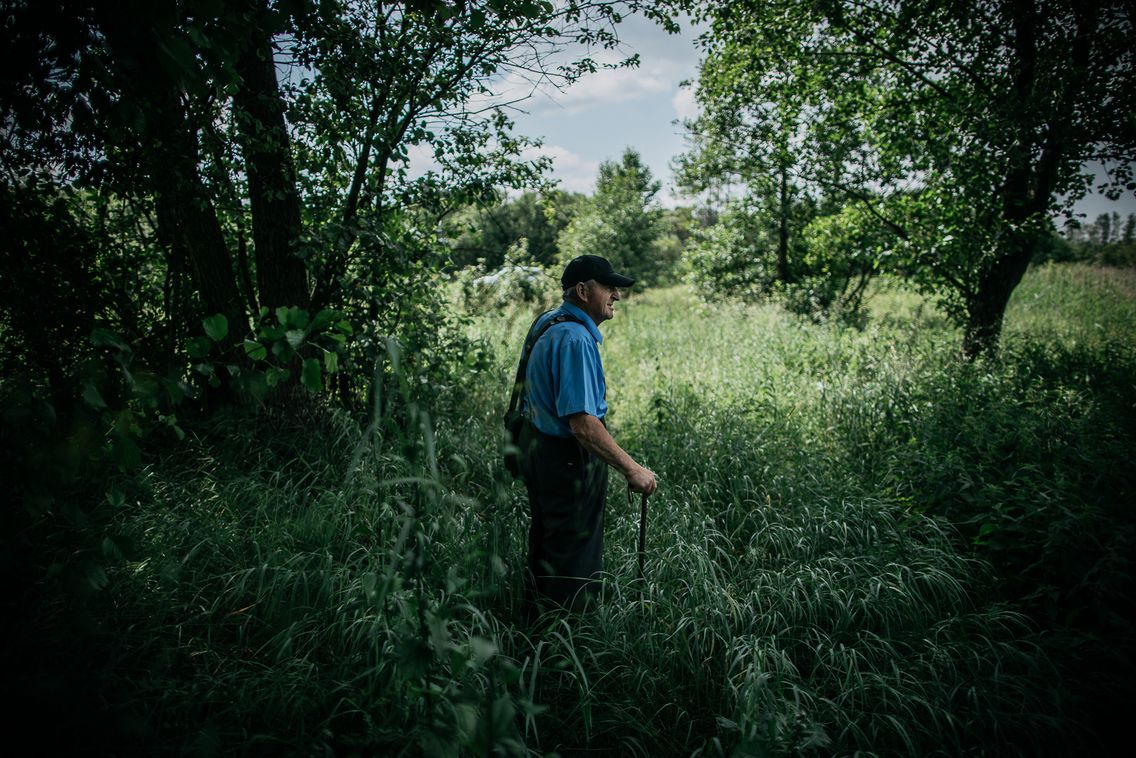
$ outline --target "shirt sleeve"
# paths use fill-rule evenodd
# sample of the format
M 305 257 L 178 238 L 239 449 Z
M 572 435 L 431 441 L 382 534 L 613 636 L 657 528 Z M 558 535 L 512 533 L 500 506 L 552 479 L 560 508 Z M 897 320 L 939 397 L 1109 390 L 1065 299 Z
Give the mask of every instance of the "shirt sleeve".
M 604 383 L 597 349 L 590 335 L 577 335 L 573 330 L 565 334 L 557 347 L 553 370 L 557 378 L 556 399 L 556 414 L 563 419 L 578 413 L 584 412 L 597 417 L 603 417 L 601 406 L 604 400 Z

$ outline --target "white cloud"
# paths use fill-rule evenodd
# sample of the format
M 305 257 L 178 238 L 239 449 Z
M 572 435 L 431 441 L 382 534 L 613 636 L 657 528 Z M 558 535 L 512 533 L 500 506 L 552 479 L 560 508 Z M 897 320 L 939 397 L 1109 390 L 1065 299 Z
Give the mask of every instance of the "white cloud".
M 432 171 L 437 172 L 440 168 L 435 159 L 433 145 L 425 142 L 409 146 L 407 153 L 408 176 L 413 179 L 418 178 Z
M 696 118 L 700 112 L 700 108 L 696 100 L 693 87 L 680 87 L 672 98 L 671 103 L 675 113 L 678 118 L 683 120 Z
M 594 188 L 599 166 L 599 161 L 586 158 L 558 145 L 544 145 L 539 147 L 529 148 L 522 153 L 523 158 L 531 160 L 542 155 L 550 157 L 554 163 L 552 173 L 559 181 L 559 188 L 566 191 L 590 194 Z
M 658 69 L 646 70 L 633 68 L 601 69 L 593 74 L 586 75 L 572 85 L 562 90 L 546 90 L 537 102 L 537 109 L 546 112 L 554 111 L 572 115 L 608 104 L 639 99 L 667 91 L 673 86 L 673 82 Z
M 492 92 L 475 95 L 469 102 L 471 110 L 508 105 L 520 111 L 536 115 L 573 115 L 609 104 L 645 98 L 668 92 L 674 85 L 677 75 L 662 65 L 654 65 L 650 68 L 599 68 L 596 72 L 583 75 L 572 85 L 557 87 L 551 79 L 536 84 L 526 75 L 513 71 L 489 85 Z M 611 51 L 601 51 L 592 56 L 598 65 L 616 65 L 627 56 Z

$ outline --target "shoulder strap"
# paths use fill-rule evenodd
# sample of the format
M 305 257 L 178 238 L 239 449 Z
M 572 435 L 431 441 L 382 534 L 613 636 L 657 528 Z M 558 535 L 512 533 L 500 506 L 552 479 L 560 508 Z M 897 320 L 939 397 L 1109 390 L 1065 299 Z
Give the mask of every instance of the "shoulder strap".
M 557 324 L 570 321 L 583 325 L 582 321 L 576 317 L 567 313 L 556 316 L 550 319 L 539 329 L 533 334 L 536 324 L 548 311 L 537 316 L 532 325 L 531 325 L 524 344 L 521 357 L 516 374 L 509 404 L 507 415 L 511 415 L 518 410 L 525 380 L 527 371 L 527 364 L 532 350 L 535 345 L 548 329 Z

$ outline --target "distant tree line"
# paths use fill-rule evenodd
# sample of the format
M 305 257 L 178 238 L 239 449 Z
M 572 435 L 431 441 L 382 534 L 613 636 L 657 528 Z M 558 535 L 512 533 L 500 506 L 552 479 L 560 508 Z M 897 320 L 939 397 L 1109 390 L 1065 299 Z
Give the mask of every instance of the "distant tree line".
M 1062 230 L 1062 245 L 1060 250 L 1054 252 L 1050 257 L 1057 260 L 1085 260 L 1113 266 L 1136 266 L 1136 213 L 1129 213 L 1124 219 L 1116 212 L 1098 214 L 1093 222 L 1086 224 L 1075 221 L 1066 224 Z
M 509 263 L 527 262 L 556 273 L 571 259 L 582 254 L 599 254 L 638 280 L 637 286 L 652 286 L 677 282 L 682 274 L 681 263 L 685 247 L 695 230 L 709 224 L 714 216 L 688 206 L 665 210 L 656 199 L 661 186 L 635 149 L 627 147 L 619 160 L 602 161 L 592 195 L 553 190 L 542 193 L 529 192 L 491 204 L 471 205 L 451 215 L 441 222 L 441 238 L 447 245 L 450 267 L 459 269 L 472 266 L 488 274 Z

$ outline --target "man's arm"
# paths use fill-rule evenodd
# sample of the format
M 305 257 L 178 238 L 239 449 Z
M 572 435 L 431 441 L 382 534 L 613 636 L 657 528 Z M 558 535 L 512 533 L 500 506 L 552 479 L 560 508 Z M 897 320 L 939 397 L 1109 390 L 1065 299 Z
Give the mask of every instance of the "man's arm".
M 640 465 L 618 445 L 600 420 L 589 413 L 578 413 L 568 418 L 569 427 L 576 439 L 586 448 L 597 455 L 607 463 L 623 473 L 632 491 L 650 494 L 654 492 L 657 486 L 656 478 L 653 472 Z

